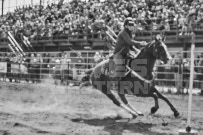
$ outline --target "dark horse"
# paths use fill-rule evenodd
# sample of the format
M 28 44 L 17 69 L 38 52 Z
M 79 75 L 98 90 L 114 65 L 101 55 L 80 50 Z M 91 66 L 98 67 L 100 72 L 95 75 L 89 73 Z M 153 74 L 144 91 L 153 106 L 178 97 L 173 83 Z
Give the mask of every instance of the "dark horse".
M 155 37 L 153 41 L 149 43 L 146 47 L 142 48 L 136 58 L 131 59 L 128 64 L 130 68 L 125 68 L 127 69 L 125 77 L 124 77 L 118 81 L 112 81 L 111 77 L 109 77 L 109 75 L 104 72 L 102 72 L 105 64 L 109 64 L 111 70 L 112 68 L 112 64 L 110 64 L 110 59 L 102 61 L 97 65 L 90 71 L 89 72 L 89 77 L 90 81 L 94 88 L 98 89 L 99 90 L 103 93 L 110 99 L 114 102 L 113 103 L 122 108 L 123 108 L 135 117 L 137 117 L 137 115 L 143 115 L 142 113 L 138 111 L 130 105 L 126 99 L 125 94 L 131 94 L 135 95 L 139 97 L 153 97 L 155 101 L 155 106 L 151 108 L 151 113 L 153 114 L 159 109 L 159 105 L 158 100 L 159 98 L 165 101 L 170 107 L 173 112 L 175 117 L 178 117 L 180 114 L 167 98 L 162 95 L 155 87 L 153 81 L 153 68 L 155 64 L 156 60 L 160 60 L 164 62 L 165 63 L 167 63 L 170 58 L 171 58 L 169 52 L 168 54 L 167 48 L 164 42 L 162 37 L 160 35 Z M 113 85 L 115 89 L 115 85 L 118 92 L 118 94 L 121 99 L 123 103 L 120 103 L 116 98 L 111 91 Z M 110 70 L 109 73 L 111 72 Z

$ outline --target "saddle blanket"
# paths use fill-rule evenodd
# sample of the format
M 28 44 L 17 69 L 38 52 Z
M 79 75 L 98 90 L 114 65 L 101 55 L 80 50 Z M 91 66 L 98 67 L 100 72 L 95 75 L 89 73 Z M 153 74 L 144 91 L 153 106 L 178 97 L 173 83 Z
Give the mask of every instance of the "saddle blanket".
M 114 61 L 112 60 L 114 59 L 109 59 L 105 61 L 101 68 L 101 73 L 105 75 L 110 77 L 114 77 L 115 73 L 115 66 L 116 66 Z
M 119 78 L 114 76 L 116 76 L 116 70 L 115 72 L 116 66 L 116 65 L 113 59 L 109 59 L 107 60 L 103 63 L 102 64 L 101 70 L 101 74 L 103 74 L 109 77 L 110 78 L 114 79 L 118 79 Z M 125 67 L 125 71 L 127 74 L 129 70 L 126 68 Z

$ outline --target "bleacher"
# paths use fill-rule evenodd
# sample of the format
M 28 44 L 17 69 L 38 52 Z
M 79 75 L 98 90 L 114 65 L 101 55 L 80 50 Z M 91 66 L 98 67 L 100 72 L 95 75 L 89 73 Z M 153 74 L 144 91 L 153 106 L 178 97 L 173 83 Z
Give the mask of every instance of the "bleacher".
M 190 43 L 189 37 L 192 32 L 196 33 L 197 43 L 202 43 L 202 35 L 203 31 L 201 15 L 201 1 L 191 0 L 193 1 L 166 1 L 163 3 L 156 1 L 152 3 L 148 0 L 138 1 L 140 0 L 130 1 L 110 1 L 106 0 L 102 1 L 84 1 L 76 0 L 71 2 L 63 1 L 59 1 L 59 3 L 50 3 L 47 5 L 30 5 L 16 8 L 14 12 L 9 12 L 3 16 L 3 18 L 0 22 L 1 29 L 0 30 L 1 35 L 0 38 L 0 47 L 2 51 L 9 51 L 8 45 L 9 41 L 5 35 L 9 30 L 11 32 L 18 43 L 23 46 L 24 44 L 24 37 L 26 37 L 32 46 L 33 49 L 38 52 L 53 51 L 70 51 L 70 47 L 76 50 L 95 49 L 108 50 L 111 45 L 111 41 L 107 33 L 105 33 L 106 29 L 105 25 L 108 26 L 114 31 L 118 32 L 122 27 L 123 20 L 130 15 L 135 20 L 136 26 L 135 36 L 136 40 L 143 40 L 150 41 L 153 35 L 157 33 L 164 33 L 167 37 L 166 44 L 167 42 L 168 47 L 177 46 L 181 47 L 186 43 Z M 192 10 L 183 8 L 186 5 L 190 5 L 191 8 L 196 9 L 196 13 Z M 161 15 L 154 16 L 153 14 L 160 12 Z M 168 7 L 173 7 L 172 5 L 178 6 L 178 9 Z M 163 5 L 163 10 L 160 9 L 159 5 Z M 25 51 L 30 51 L 29 46 Z M 34 15 L 35 11 L 39 15 Z M 133 10 L 129 11 L 130 6 Z M 70 10 L 74 8 L 74 11 Z M 95 11 L 95 14 L 91 13 Z

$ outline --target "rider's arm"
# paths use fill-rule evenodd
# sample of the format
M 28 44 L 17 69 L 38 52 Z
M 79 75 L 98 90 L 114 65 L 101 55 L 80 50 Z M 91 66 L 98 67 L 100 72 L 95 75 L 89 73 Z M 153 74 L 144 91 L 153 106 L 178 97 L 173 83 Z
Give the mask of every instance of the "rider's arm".
M 122 37 L 125 41 L 125 43 L 126 41 L 129 46 L 133 45 L 137 47 L 138 49 L 140 46 L 141 42 L 139 41 L 132 40 L 126 31 L 123 31 L 121 35 Z
M 133 51 L 137 52 L 139 50 L 134 46 L 132 46 L 129 48 Z

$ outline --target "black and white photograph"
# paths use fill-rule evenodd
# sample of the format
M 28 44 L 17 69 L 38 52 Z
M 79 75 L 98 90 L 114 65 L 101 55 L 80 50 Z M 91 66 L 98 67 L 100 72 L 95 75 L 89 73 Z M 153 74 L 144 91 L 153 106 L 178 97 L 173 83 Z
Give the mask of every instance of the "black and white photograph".
M 203 135 L 203 0 L 0 0 L 0 135 Z

